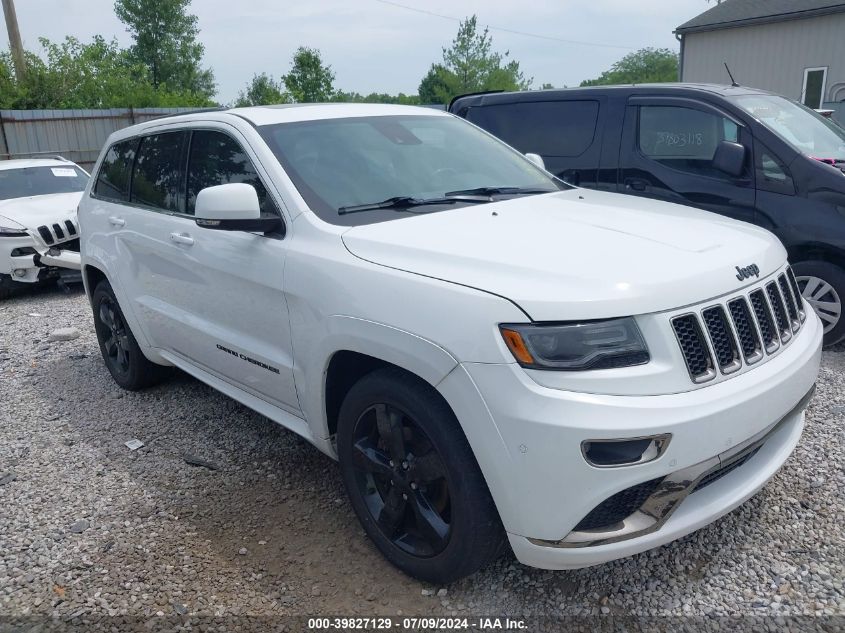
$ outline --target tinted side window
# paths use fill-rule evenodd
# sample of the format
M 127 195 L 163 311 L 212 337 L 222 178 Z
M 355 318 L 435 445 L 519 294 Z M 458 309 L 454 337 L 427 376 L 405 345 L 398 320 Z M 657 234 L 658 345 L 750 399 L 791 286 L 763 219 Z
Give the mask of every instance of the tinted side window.
M 191 142 L 188 175 L 187 214 L 194 214 L 197 194 L 204 188 L 229 183 L 244 183 L 252 185 L 256 189 L 262 213 L 280 214 L 260 179 L 251 161 L 237 142 L 222 132 L 199 130 L 194 132 Z
M 129 199 L 129 191 L 132 166 L 138 143 L 138 139 L 132 139 L 114 144 L 108 151 L 100 168 L 94 190 L 96 195 L 102 198 L 126 203 Z
M 640 151 L 649 158 L 673 168 L 718 178 L 729 178 L 726 174 L 712 167 L 712 161 L 718 144 L 724 140 L 739 142 L 739 127 L 728 118 L 711 113 L 690 108 L 674 106 L 642 106 L 640 110 L 638 143 Z
M 759 140 L 755 139 L 755 156 L 756 188 L 761 190 L 790 195 L 795 195 L 794 183 L 789 170 L 779 158 Z
M 521 152 L 533 152 L 544 156 L 565 157 L 576 157 L 584 153 L 593 144 L 599 111 L 599 102 L 594 100 L 513 103 L 469 108 L 467 119 L 497 136 Z
M 185 206 L 184 185 L 184 156 L 186 132 L 169 132 L 150 136 L 142 139 L 135 164 L 131 189 L 131 201 L 165 211 L 184 213 Z

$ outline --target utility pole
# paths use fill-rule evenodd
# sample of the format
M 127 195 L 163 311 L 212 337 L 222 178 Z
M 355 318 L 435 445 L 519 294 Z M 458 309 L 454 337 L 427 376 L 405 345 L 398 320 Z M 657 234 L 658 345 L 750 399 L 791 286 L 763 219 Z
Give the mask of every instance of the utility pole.
M 0 0 L 2 3 L 15 70 L 16 77 L 19 83 L 26 76 L 26 62 L 18 25 L 16 13 L 14 5 L 14 0 Z

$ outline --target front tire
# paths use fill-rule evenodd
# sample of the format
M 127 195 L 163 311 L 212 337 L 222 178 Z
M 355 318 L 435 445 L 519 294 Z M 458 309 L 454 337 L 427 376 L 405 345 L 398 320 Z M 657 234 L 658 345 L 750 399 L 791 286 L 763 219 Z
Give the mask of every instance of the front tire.
M 397 368 L 385 368 L 368 374 L 352 387 L 341 406 L 338 423 L 337 444 L 343 479 L 353 507 L 367 534 L 386 558 L 407 574 L 428 582 L 444 584 L 474 573 L 495 559 L 501 552 L 505 543 L 503 528 L 483 476 L 467 441 L 453 413 L 441 396 L 428 384 Z
M 12 297 L 20 284 L 19 284 L 12 279 L 11 275 L 0 274 L 0 300 L 4 300 Z
M 101 281 L 96 287 L 92 296 L 92 305 L 94 316 L 95 329 L 103 359 L 115 382 L 124 389 L 134 391 L 155 385 L 171 374 L 170 368 L 154 364 L 145 357 L 129 327 L 111 286 L 107 281 Z
M 833 345 L 845 339 L 845 319 L 842 314 L 842 304 L 845 299 L 845 270 L 831 263 L 817 260 L 813 260 L 796 263 L 792 266 L 803 297 L 813 308 L 821 320 L 824 327 L 824 339 L 823 343 L 825 347 Z

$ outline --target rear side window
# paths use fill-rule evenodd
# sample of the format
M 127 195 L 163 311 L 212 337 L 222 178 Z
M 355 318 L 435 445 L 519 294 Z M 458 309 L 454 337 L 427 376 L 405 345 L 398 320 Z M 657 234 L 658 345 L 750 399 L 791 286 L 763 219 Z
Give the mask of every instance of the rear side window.
M 252 185 L 256 189 L 262 213 L 279 215 L 278 210 L 266 190 L 249 158 L 238 143 L 226 134 L 216 131 L 198 130 L 193 133 L 190 148 L 187 189 L 187 214 L 194 214 L 197 195 L 203 188 L 231 183 L 244 183 Z
M 531 102 L 504 104 L 470 108 L 467 115 L 468 120 L 490 132 L 523 153 L 530 152 L 553 157 L 578 157 L 591 146 L 595 135 L 599 111 L 599 102 L 594 100 L 573 100 L 571 101 Z
M 638 144 L 643 155 L 667 166 L 677 169 L 714 177 L 727 178 L 725 174 L 712 167 L 712 161 L 718 144 L 724 140 L 739 143 L 739 128 L 734 122 L 723 116 L 691 108 L 675 106 L 642 106 L 640 110 Z
M 184 156 L 187 134 L 183 132 L 169 132 L 146 137 L 142 139 L 135 163 L 135 167 L 131 183 L 131 202 L 143 205 L 159 210 L 180 213 L 185 213 L 184 176 Z
M 94 188 L 94 192 L 98 197 L 119 202 L 128 202 L 132 166 L 138 143 L 137 139 L 115 143 L 108 151 L 101 165 Z

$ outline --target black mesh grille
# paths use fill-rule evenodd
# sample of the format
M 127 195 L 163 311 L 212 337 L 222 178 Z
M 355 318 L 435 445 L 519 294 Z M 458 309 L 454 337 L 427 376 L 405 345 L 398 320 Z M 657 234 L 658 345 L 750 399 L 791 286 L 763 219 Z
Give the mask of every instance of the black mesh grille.
M 717 361 L 720 368 L 724 369 L 732 365 L 739 360 L 739 353 L 732 333 L 730 330 L 724 310 L 721 306 L 717 306 L 703 310 L 702 315 L 713 346 Z
M 723 467 L 711 472 L 703 477 L 693 490 L 695 492 L 718 480 L 743 465 L 753 457 L 758 451 L 762 447 L 758 446 L 747 454 Z
M 64 237 L 64 233 L 62 230 L 61 226 L 58 224 L 53 224 L 52 227 L 57 239 L 63 239 Z
M 771 282 L 765 287 L 773 309 L 778 329 L 783 337 L 785 333 L 788 337 L 792 331 L 787 320 L 786 311 L 776 285 L 774 282 Z
M 751 293 L 750 297 L 753 309 L 759 325 L 764 344 L 767 349 L 777 341 L 777 336 L 772 316 L 762 291 L 758 290 Z
M 692 377 L 696 378 L 705 375 L 712 367 L 712 361 L 697 318 L 693 315 L 685 315 L 673 319 L 673 326 L 689 371 Z
M 576 525 L 575 531 L 597 529 L 613 525 L 625 519 L 638 510 L 661 482 L 664 478 L 660 477 L 626 489 L 610 497 L 597 506 Z
M 77 232 L 75 227 L 71 221 L 66 219 L 65 224 L 65 225 L 67 229 L 67 233 L 71 236 L 76 235 Z
M 790 267 L 787 271 L 789 282 L 794 294 L 799 312 L 803 314 L 803 310 L 802 297 L 801 292 L 796 279 L 794 272 Z
M 55 241 L 51 232 L 47 225 L 38 227 L 38 231 L 40 235 L 46 244 L 51 244 Z
M 778 283 L 782 294 L 785 300 L 787 311 L 791 320 L 798 323 L 798 312 L 792 292 L 785 274 L 781 274 L 778 279 Z
M 729 302 L 728 307 L 732 317 L 739 339 L 741 349 L 746 360 L 758 353 L 762 349 L 760 338 L 754 325 L 750 310 L 745 299 L 739 298 Z

